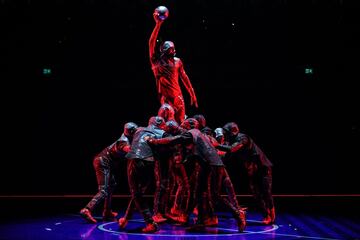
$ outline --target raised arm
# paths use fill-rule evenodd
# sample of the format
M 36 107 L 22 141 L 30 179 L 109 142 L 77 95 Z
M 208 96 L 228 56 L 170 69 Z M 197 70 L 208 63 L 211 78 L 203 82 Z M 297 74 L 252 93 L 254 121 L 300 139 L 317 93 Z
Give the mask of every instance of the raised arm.
M 198 107 L 197 99 L 195 93 L 195 92 L 190 81 L 190 80 L 185 71 L 184 68 L 183 64 L 181 60 L 179 60 L 179 65 L 180 63 L 179 70 L 180 77 L 183 83 L 191 98 L 191 104 L 189 105 L 195 105 L 195 107 Z
M 155 53 L 156 42 L 157 38 L 161 25 L 163 22 L 162 20 L 158 18 L 158 17 L 155 12 L 153 15 L 155 20 L 156 24 L 153 30 L 149 40 L 149 50 L 150 60 L 151 62 L 153 58 Z

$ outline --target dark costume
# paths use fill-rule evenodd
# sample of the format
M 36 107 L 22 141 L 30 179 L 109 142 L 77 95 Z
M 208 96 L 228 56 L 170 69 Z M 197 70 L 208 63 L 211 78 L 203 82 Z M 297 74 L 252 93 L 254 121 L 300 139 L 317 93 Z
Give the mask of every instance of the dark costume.
M 146 226 L 146 227 L 141 230 L 144 232 L 154 232 L 159 230 L 158 225 L 154 221 L 149 206 L 143 196 L 147 186 L 151 180 L 150 178 L 154 169 L 154 165 L 155 157 L 152 149 L 146 140 L 147 137 L 159 138 L 163 137 L 165 127 L 165 123 L 163 118 L 157 116 L 155 117 L 151 117 L 147 128 L 140 128 L 135 132 L 131 146 L 131 150 L 126 156 L 128 159 L 128 182 L 132 199 L 137 209 L 143 216 Z M 127 219 L 122 219 L 119 223 L 120 227 L 125 227 L 126 224 L 122 223 L 122 221 L 127 221 Z
M 218 156 L 217 151 L 213 146 L 209 139 L 196 128 L 198 124 L 196 120 L 192 118 L 185 120 L 182 125 L 187 131 L 177 136 L 158 139 L 154 139 L 150 138 L 148 141 L 152 144 L 156 145 L 163 144 L 175 144 L 179 143 L 190 148 L 192 157 L 197 160 L 200 166 L 200 171 L 197 180 L 198 184 L 196 192 L 196 196 L 198 207 L 198 225 L 203 225 L 204 216 L 203 212 L 204 208 L 203 206 L 207 204 L 208 198 L 208 183 L 211 171 L 221 183 L 220 186 L 226 185 L 230 188 L 232 186 L 230 178 L 224 176 L 224 165 L 220 157 Z M 240 209 L 235 195 L 232 197 L 230 192 L 227 198 L 222 198 L 220 195 L 220 190 L 216 189 L 213 197 L 217 200 L 214 202 L 220 202 L 229 207 L 238 223 L 238 228 L 241 233 L 244 229 L 246 224 L 244 212 Z M 188 215 L 192 212 L 194 205 L 193 203 L 191 207 L 188 208 Z M 231 186 L 228 186 L 230 182 Z
M 167 191 L 169 194 L 168 202 L 171 202 L 170 194 L 171 194 L 176 190 L 175 194 L 175 198 L 172 205 L 171 209 L 166 209 L 166 217 L 172 219 L 173 221 L 177 221 L 178 217 L 182 218 L 183 223 L 187 220 L 182 216 L 186 213 L 188 206 L 190 194 L 190 189 L 189 182 L 186 170 L 183 164 L 183 160 L 184 150 L 181 144 L 176 144 L 171 146 L 163 146 L 171 149 L 172 155 L 169 161 L 169 181 Z M 181 133 L 182 129 L 179 126 L 176 121 L 169 121 L 166 123 L 167 127 L 167 132 L 172 136 L 174 136 Z M 170 204 L 167 205 L 170 207 Z
M 155 160 L 155 177 L 156 187 L 154 197 L 154 214 L 153 218 L 155 222 L 160 223 L 166 221 L 165 214 L 169 212 L 169 205 L 171 193 L 170 190 L 170 183 L 174 182 L 172 170 L 172 158 L 174 149 L 162 146 L 156 149 L 157 155 L 158 157 L 156 162 Z M 177 124 L 174 117 L 175 116 L 175 112 L 172 106 L 167 103 L 163 103 L 158 111 L 158 116 L 163 118 L 166 122 L 166 133 L 169 129 L 168 125 L 173 126 L 173 124 Z
M 99 153 L 93 160 L 93 164 L 96 174 L 97 181 L 98 185 L 98 192 L 84 208 L 80 212 L 81 216 L 91 223 L 96 223 L 96 221 L 91 214 L 97 205 L 102 201 L 104 201 L 104 206 L 103 217 L 106 219 L 115 217 L 115 213 L 111 212 L 111 208 L 112 192 L 116 185 L 116 183 L 113 170 L 114 166 L 114 161 L 121 159 L 124 159 L 125 154 L 129 151 L 130 147 L 130 142 L 134 133 L 138 126 L 134 122 L 129 122 L 124 125 L 124 132 L 119 139 Z
M 263 222 L 265 224 L 272 224 L 275 220 L 275 212 L 274 203 L 272 195 L 272 164 L 265 154 L 263 152 L 249 136 L 240 132 L 236 123 L 231 122 L 224 125 L 225 138 L 229 145 L 223 149 L 227 149 L 230 153 L 229 158 L 234 158 L 242 161 L 247 172 L 249 180 L 250 189 L 264 217 Z

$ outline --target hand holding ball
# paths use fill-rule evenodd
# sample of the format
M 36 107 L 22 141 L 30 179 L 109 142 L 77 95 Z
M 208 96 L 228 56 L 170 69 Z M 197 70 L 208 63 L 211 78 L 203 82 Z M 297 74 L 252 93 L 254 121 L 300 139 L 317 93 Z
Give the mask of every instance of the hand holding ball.
M 158 6 L 154 11 L 153 15 L 156 22 L 157 21 L 163 21 L 168 18 L 169 14 L 169 10 L 164 6 Z

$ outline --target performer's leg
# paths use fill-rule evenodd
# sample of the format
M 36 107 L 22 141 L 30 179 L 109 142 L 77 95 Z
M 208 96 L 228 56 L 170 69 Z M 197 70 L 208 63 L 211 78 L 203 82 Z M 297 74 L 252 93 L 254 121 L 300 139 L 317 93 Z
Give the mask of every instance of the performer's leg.
M 165 203 L 167 182 L 166 177 L 167 179 L 167 174 L 164 170 L 164 168 L 166 168 L 164 161 L 158 160 L 156 162 L 155 160 L 154 174 L 156 183 L 156 187 L 154 197 L 154 214 L 153 218 L 155 222 L 159 223 L 161 222 L 165 222 L 167 219 L 163 216 L 165 210 L 164 208 Z
M 114 191 L 117 184 L 115 178 L 115 177 L 112 172 L 112 170 L 110 170 L 109 179 L 110 177 L 109 183 L 110 181 L 109 188 L 109 189 L 107 197 L 105 198 L 104 205 L 103 218 L 104 220 L 108 220 L 112 221 L 117 219 L 114 218 L 119 214 L 117 212 L 113 212 L 112 209 L 112 197 L 113 191 Z
M 198 213 L 197 224 L 202 225 L 204 224 L 204 217 L 206 209 L 206 207 L 208 204 L 209 199 L 208 192 L 208 183 L 209 177 L 211 170 L 210 166 L 206 165 L 207 164 L 202 164 L 200 168 L 199 174 L 198 177 L 198 188 L 196 192 L 197 205 L 198 209 Z
M 130 159 L 128 167 L 128 181 L 131 194 L 133 200 L 137 209 L 143 216 L 144 220 L 147 225 L 142 231 L 145 232 L 154 232 L 159 229 L 156 223 L 153 221 L 151 212 L 143 196 L 142 188 L 141 183 L 143 178 L 149 175 L 153 169 L 152 164 L 142 160 L 136 159 Z
M 188 171 L 188 175 L 190 176 L 189 181 L 189 183 L 190 195 L 188 204 L 187 213 L 189 215 L 193 212 L 196 207 L 197 209 L 197 202 L 196 200 L 198 187 L 199 181 L 198 183 L 200 168 L 200 166 L 196 161 L 194 165 L 190 165 L 194 168 L 188 168 L 193 171 Z
M 161 191 L 161 174 L 160 165 L 159 161 L 155 161 L 154 170 L 155 184 L 155 188 L 153 208 L 154 214 L 157 214 L 159 211 L 160 193 Z
M 97 179 L 98 187 L 98 191 L 97 193 L 86 206 L 86 207 L 81 210 L 80 213 L 82 217 L 86 220 L 91 223 L 95 223 L 98 221 L 92 217 L 92 213 L 101 201 L 108 197 L 109 193 L 109 186 L 110 170 L 108 162 L 104 159 L 101 157 L 99 157 L 94 159 L 93 164 L 95 171 Z
M 128 203 L 128 204 L 127 208 L 123 217 L 119 219 L 119 224 L 120 228 L 125 228 L 128 222 L 128 220 L 132 218 L 134 210 L 136 207 L 134 203 L 134 198 L 131 197 Z M 140 190 L 144 195 L 150 183 L 149 181 L 143 182 L 145 183 L 141 183 L 141 186 Z M 133 166 L 130 159 L 127 162 L 127 172 L 128 174 L 131 170 L 132 171 Z M 139 184 L 138 185 L 139 187 Z
M 173 106 L 175 111 L 175 117 L 176 121 L 180 124 L 185 120 L 185 104 L 182 96 L 177 96 L 174 100 Z
M 167 198 L 168 198 L 167 200 L 168 204 L 166 206 L 165 213 L 167 214 L 171 214 L 171 210 L 172 210 L 176 203 L 175 202 L 176 196 L 174 200 L 173 195 L 176 188 L 177 191 L 176 182 L 176 177 L 174 168 L 175 168 L 173 159 L 171 159 L 169 165 L 169 180 L 167 188 L 167 193 L 168 191 Z
M 176 163 L 176 178 L 178 186 L 178 190 L 176 194 L 175 202 L 178 207 L 178 209 L 180 209 L 182 213 L 186 213 L 188 208 L 190 195 L 190 189 L 189 182 L 184 165 L 180 163 Z
M 232 213 L 233 217 L 237 220 L 238 226 L 239 231 L 242 232 L 245 228 L 246 224 L 245 217 L 245 212 L 240 209 L 238 202 L 236 198 L 236 194 L 231 180 L 226 170 L 223 166 L 215 166 L 211 169 L 213 169 L 214 178 L 216 179 L 216 185 L 213 192 L 214 194 L 214 202 L 217 204 L 221 203 L 222 204 L 228 208 Z M 222 197 L 221 194 L 221 190 L 224 185 L 224 187 L 227 193 L 227 197 Z
M 268 215 L 267 209 L 260 189 L 260 188 L 262 184 L 262 179 L 260 175 L 257 167 L 255 163 L 248 163 L 250 164 L 246 167 L 248 176 L 249 187 L 252 194 L 254 198 L 255 202 L 258 207 L 260 212 L 263 216 L 265 219 Z
M 273 198 L 272 193 L 272 169 L 269 167 L 264 167 L 261 169 L 262 181 L 262 186 L 261 188 L 262 194 L 265 204 L 267 211 L 267 216 L 263 221 L 264 224 L 269 224 L 274 223 L 275 219 L 275 210 Z

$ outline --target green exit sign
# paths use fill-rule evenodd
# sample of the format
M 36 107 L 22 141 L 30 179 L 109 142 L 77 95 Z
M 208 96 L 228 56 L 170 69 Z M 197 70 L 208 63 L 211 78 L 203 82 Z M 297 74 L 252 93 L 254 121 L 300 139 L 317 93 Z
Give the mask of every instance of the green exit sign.
M 313 68 L 305 68 L 305 74 L 311 75 L 312 73 L 313 75 Z
M 52 71 L 50 68 L 44 68 L 43 71 L 43 75 L 48 75 L 46 76 L 51 75 Z

